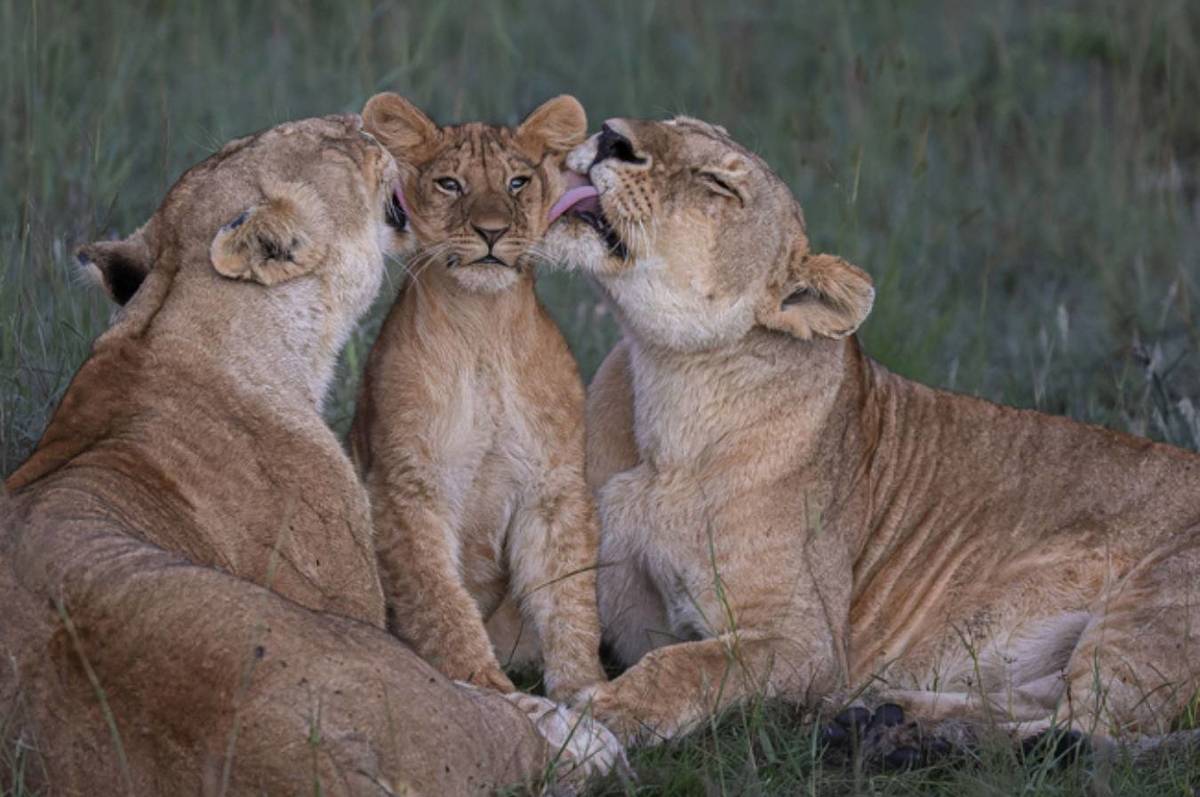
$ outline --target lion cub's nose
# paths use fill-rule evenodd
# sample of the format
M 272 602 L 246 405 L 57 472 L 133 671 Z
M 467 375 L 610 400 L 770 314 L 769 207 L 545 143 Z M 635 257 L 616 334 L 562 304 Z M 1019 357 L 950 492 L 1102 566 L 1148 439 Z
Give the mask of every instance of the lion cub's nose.
M 472 227 L 476 232 L 487 244 L 490 249 L 509 230 L 509 226 L 486 227 L 472 224 Z

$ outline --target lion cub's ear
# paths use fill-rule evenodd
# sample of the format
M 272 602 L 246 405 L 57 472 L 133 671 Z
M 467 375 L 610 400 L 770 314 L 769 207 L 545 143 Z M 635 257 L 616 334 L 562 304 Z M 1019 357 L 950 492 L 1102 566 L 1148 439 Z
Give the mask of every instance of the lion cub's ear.
M 269 286 L 312 272 L 326 257 L 329 237 L 329 224 L 319 196 L 311 186 L 298 183 L 282 183 L 267 188 L 265 201 L 244 211 L 220 228 L 210 247 L 211 262 L 218 273 L 229 278 L 254 281 Z
M 826 254 L 804 254 L 794 256 L 783 283 L 768 286 L 767 297 L 758 312 L 759 323 L 766 328 L 787 333 L 804 340 L 817 336 L 839 339 L 853 334 L 868 316 L 873 304 L 875 293 L 872 281 L 865 272 L 841 258 Z
M 437 143 L 441 135 L 440 129 L 428 116 L 406 99 L 392 92 L 383 92 L 375 95 L 368 100 L 362 112 L 363 128 L 374 137 L 396 156 L 407 155 L 412 156 L 421 150 Z
M 538 160 L 548 151 L 557 154 L 566 152 L 582 143 L 586 137 L 587 127 L 586 113 L 577 99 L 569 95 L 560 95 L 547 101 L 529 114 L 516 130 L 515 138 L 517 145 Z
M 80 268 L 85 275 L 99 284 L 113 301 L 123 306 L 136 292 L 152 268 L 152 255 L 143 233 L 143 229 L 139 230 L 123 240 L 93 242 L 77 248 L 75 255 Z

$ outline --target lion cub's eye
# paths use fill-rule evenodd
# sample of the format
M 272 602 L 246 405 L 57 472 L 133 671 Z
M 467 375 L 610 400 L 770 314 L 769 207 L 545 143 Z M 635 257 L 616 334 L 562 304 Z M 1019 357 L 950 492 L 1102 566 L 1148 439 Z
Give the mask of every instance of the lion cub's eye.
M 516 176 L 509 181 L 508 188 L 509 192 L 514 195 L 516 194 L 529 183 L 530 179 L 528 176 Z
M 443 177 L 435 180 L 435 184 L 442 190 L 450 194 L 462 194 L 462 184 L 457 180 L 450 177 Z

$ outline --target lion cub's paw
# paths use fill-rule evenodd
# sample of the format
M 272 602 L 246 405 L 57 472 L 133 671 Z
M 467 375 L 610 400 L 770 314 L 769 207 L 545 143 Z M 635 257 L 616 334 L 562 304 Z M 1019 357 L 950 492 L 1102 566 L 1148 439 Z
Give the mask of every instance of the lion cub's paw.
M 468 676 L 459 680 L 480 688 L 494 690 L 506 694 L 516 692 L 516 687 L 500 668 L 495 666 L 485 666 L 474 671 Z
M 594 776 L 604 775 L 616 770 L 627 775 L 631 772 L 623 747 L 616 737 L 598 721 L 545 698 L 519 692 L 515 692 L 504 696 L 527 716 L 557 755 L 555 774 L 560 778 L 570 781 L 581 781 Z
M 626 711 L 615 694 L 614 681 L 603 681 L 584 688 L 575 694 L 572 703 L 577 711 L 585 712 L 600 722 L 619 739 L 622 744 L 630 747 L 639 746 L 648 742 L 654 738 L 668 738 L 668 733 L 657 733 L 651 725 Z M 668 726 L 663 724 L 659 730 L 665 730 Z

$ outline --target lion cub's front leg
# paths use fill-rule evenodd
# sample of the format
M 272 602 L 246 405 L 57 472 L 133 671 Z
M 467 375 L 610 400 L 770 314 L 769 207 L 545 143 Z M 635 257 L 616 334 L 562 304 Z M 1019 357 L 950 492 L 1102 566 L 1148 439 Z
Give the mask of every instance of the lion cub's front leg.
M 519 508 L 513 522 L 507 553 L 512 576 L 511 591 L 525 616 L 531 620 L 541 642 L 547 693 L 556 700 L 571 701 L 582 689 L 605 679 L 599 660 L 600 632 L 596 603 L 596 566 L 598 554 L 598 525 L 582 473 L 566 469 L 563 473 L 552 474 L 538 494 Z
M 385 594 L 392 613 L 391 622 L 395 633 L 411 645 L 417 653 L 449 678 L 504 692 L 515 692 L 515 687 L 503 671 L 493 652 L 478 605 L 463 583 L 451 545 L 454 537 L 447 522 L 430 507 L 384 500 L 376 507 L 377 549 Z

